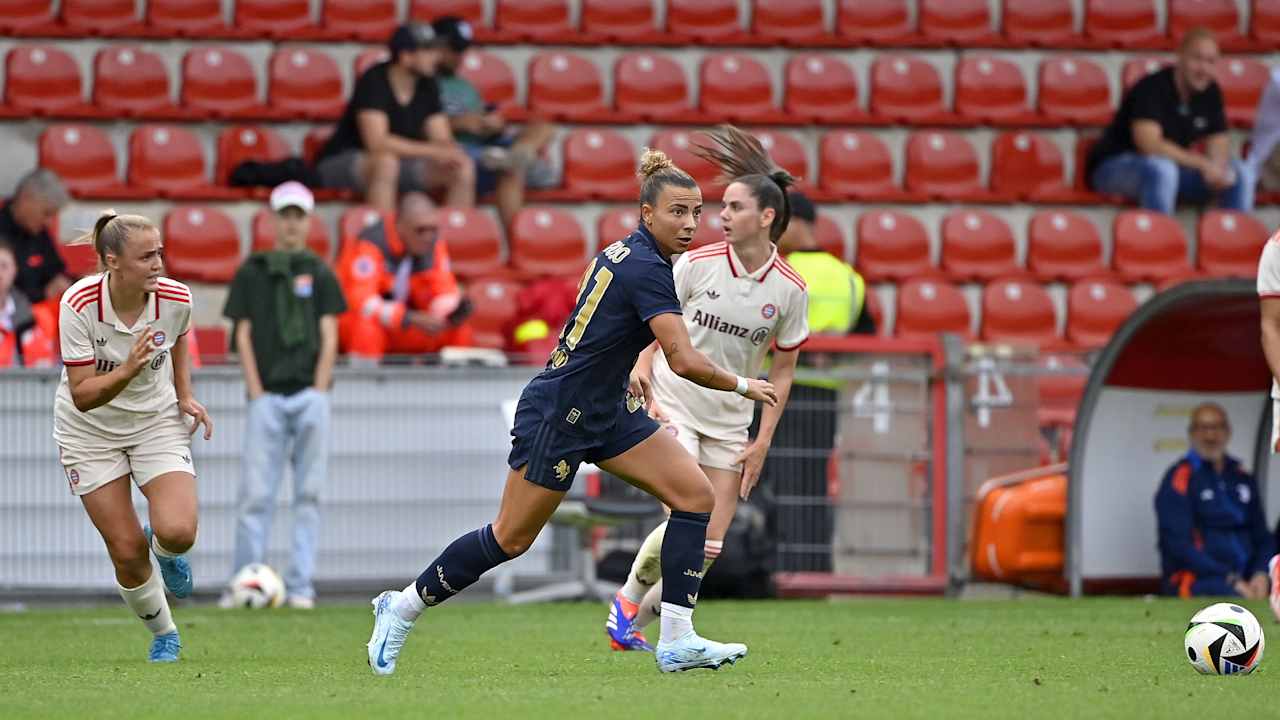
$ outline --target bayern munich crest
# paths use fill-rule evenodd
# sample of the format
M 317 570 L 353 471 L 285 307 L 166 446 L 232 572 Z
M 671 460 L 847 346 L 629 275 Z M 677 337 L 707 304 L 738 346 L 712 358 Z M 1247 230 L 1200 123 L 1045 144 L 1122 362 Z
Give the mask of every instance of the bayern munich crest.
M 764 319 L 772 319 L 776 314 L 777 310 L 776 306 L 770 303 L 767 303 L 762 307 L 761 312 Z
M 153 336 L 153 344 L 158 347 L 162 346 L 166 338 L 165 332 L 161 331 L 156 331 Z

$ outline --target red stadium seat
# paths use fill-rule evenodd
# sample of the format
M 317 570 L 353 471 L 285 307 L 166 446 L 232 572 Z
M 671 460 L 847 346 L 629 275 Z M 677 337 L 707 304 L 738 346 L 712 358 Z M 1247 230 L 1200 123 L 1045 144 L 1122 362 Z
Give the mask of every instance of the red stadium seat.
M 287 39 L 297 34 L 315 29 L 309 0 L 235 0 L 234 23 L 237 30 L 255 35 L 280 39 Z
M 567 119 L 589 122 L 595 120 L 606 121 L 611 114 L 606 111 L 603 102 L 603 86 L 598 68 L 593 62 L 577 55 L 556 51 L 535 55 L 529 63 L 528 76 L 529 80 L 528 103 L 530 111 L 549 115 L 559 119 Z
M 686 115 L 691 112 L 687 82 L 682 67 L 668 55 L 648 52 L 638 52 L 624 55 L 618 59 L 614 67 L 614 99 L 616 108 L 623 113 L 633 114 L 648 122 L 668 120 L 674 116 Z
M 396 28 L 397 22 L 396 0 L 324 0 L 321 10 L 322 26 L 328 36 L 370 42 L 385 42 Z
M 565 189 L 593 199 L 609 199 L 626 200 L 634 197 L 638 189 L 635 173 L 636 150 L 626 137 L 613 130 L 601 129 L 574 129 L 564 139 L 563 149 L 564 185 Z
M 188 38 L 202 38 L 214 35 L 226 35 L 229 29 L 224 17 L 220 0 L 149 0 L 146 4 L 146 23 L 152 31 L 168 36 L 176 36 Z
M 639 221 L 639 214 L 636 209 L 628 207 L 610 209 L 600 214 L 597 220 L 596 237 L 596 252 L 602 250 L 610 244 L 624 238 L 637 229 Z
M 955 111 L 960 116 L 989 124 L 1011 123 L 1016 124 L 1025 124 L 1034 116 L 1028 102 L 1028 88 L 1020 68 L 1010 60 L 987 55 L 965 55 L 955 67 Z
M 516 84 L 513 72 L 506 62 L 496 55 L 472 48 L 466 54 L 459 69 L 459 75 L 473 84 L 486 102 L 501 107 L 516 104 Z
M 991 12 L 987 0 L 919 0 L 919 31 L 925 37 L 933 41 L 962 46 L 990 44 L 998 38 L 992 30 Z
M 411 0 L 409 7 L 409 17 L 414 20 L 422 22 L 431 22 L 440 16 L 454 16 L 468 21 L 475 29 L 482 29 L 484 22 L 484 0 Z
M 892 157 L 884 142 L 876 135 L 864 131 L 841 130 L 826 133 L 821 139 L 819 147 L 819 171 L 818 184 L 824 191 L 863 200 L 870 199 L 893 199 L 903 195 L 903 191 L 894 184 L 894 171 Z
M 1209 275 L 1249 278 L 1256 277 L 1260 254 L 1270 235 L 1266 227 L 1251 214 L 1233 211 L 1216 209 L 1205 212 L 1200 219 L 1198 229 L 1198 268 Z
M 139 117 L 155 117 L 175 114 L 175 108 L 170 97 L 169 79 L 164 62 L 157 54 L 140 48 L 113 45 L 98 51 L 95 57 L 94 69 L 93 102 L 96 107 L 114 116 Z
M 1165 40 L 1158 27 L 1154 0 L 1087 0 L 1085 11 L 1085 32 L 1091 39 L 1111 44 L 1116 47 L 1132 48 L 1137 47 L 1159 47 Z
M 812 121 L 827 124 L 848 124 L 861 120 L 865 114 L 859 105 L 858 84 L 852 69 L 845 61 L 833 55 L 815 54 L 791 55 L 786 65 L 784 111 L 791 116 L 802 117 Z
M 781 130 L 758 130 L 751 133 L 759 140 L 775 164 L 799 179 L 810 179 L 808 157 L 804 145 L 791 133 Z
M 1227 44 L 1241 40 L 1236 0 L 1167 0 L 1168 26 L 1168 35 L 1176 42 L 1190 29 L 1201 27 L 1209 29 L 1220 44 Z
M 98 257 L 92 244 L 67 245 L 59 243 L 57 250 L 67 267 L 68 273 L 73 277 L 82 277 L 86 275 L 93 274 L 98 271 Z
M 912 279 L 899 286 L 897 294 L 895 329 L 894 336 L 906 339 L 930 339 L 941 333 L 951 333 L 966 337 L 970 336 L 972 323 L 969 306 L 961 290 L 955 286 L 941 279 Z
M 657 31 L 654 3 L 650 0 L 582 0 L 581 19 L 582 32 L 602 38 L 606 43 L 647 44 L 660 44 L 666 41 L 664 35 Z
M 874 60 L 871 67 L 871 79 L 870 108 L 873 114 L 892 120 L 908 124 L 927 124 L 949 116 L 944 106 L 942 82 L 935 68 L 927 61 L 911 55 L 881 55 Z
M 183 78 L 181 92 L 181 104 L 191 111 L 215 117 L 237 117 L 261 114 L 262 107 L 258 100 L 256 76 L 252 67 L 246 57 L 237 51 L 224 47 L 202 47 L 188 51 L 183 60 Z
M 674 129 L 668 129 L 656 132 L 648 146 L 663 152 L 679 167 L 689 173 L 699 185 L 704 195 L 704 200 L 719 200 L 724 188 L 715 180 L 721 172 L 713 164 L 691 153 L 695 144 L 710 142 L 700 133 Z M 707 216 L 707 212 L 704 208 L 704 220 Z
M 251 252 L 265 251 L 274 249 L 276 240 L 276 231 L 274 219 L 274 215 L 270 209 L 264 207 L 255 214 L 252 226 L 252 239 Z M 319 216 L 313 216 L 310 226 L 306 242 L 309 249 L 321 258 L 328 262 L 333 245 L 328 228 L 328 224 Z
M 336 119 L 344 109 L 347 99 L 344 95 L 341 74 L 334 58 L 321 51 L 292 47 L 279 49 L 273 53 L 269 65 L 269 106 L 281 115 L 311 119 Z
M 1274 45 L 1280 42 L 1280 0 L 1253 0 L 1251 9 L 1249 26 L 1251 35 L 1255 40 L 1267 45 Z
M 855 266 L 868 282 L 899 281 L 926 274 L 932 274 L 937 271 L 930 258 L 929 239 L 927 232 L 919 220 L 908 213 L 886 210 L 864 212 L 857 221 L 857 252 Z
M 73 124 L 55 124 L 47 127 L 40 135 L 38 153 L 39 166 L 53 170 L 58 174 L 71 192 L 79 196 L 106 198 L 121 198 L 136 197 L 136 193 L 128 190 L 119 180 L 115 149 L 111 141 L 102 130 L 91 125 Z
M 144 28 L 137 15 L 137 5 L 134 0 L 62 0 L 60 14 L 62 22 L 70 31 L 80 35 L 97 35 L 116 36 L 124 34 L 135 34 Z
M 575 30 L 570 23 L 570 9 L 567 0 L 496 0 L 495 26 L 498 31 L 510 36 L 533 42 L 541 41 L 560 40 L 572 36 Z
M 479 208 L 441 208 L 440 213 L 440 239 L 447 244 L 452 270 L 465 277 L 500 274 L 504 269 L 502 230 L 493 215 Z
M 735 121 L 765 121 L 781 118 L 773 99 L 773 83 L 768 71 L 760 62 L 745 54 L 725 53 L 706 56 L 701 63 L 699 107 L 705 113 Z
M 1055 425 L 1064 426 L 1064 433 L 1069 432 L 1088 379 L 1088 367 L 1078 356 L 1069 354 L 1047 354 L 1041 356 L 1039 365 L 1046 371 L 1037 377 L 1040 407 L 1037 413 L 1041 427 Z M 1070 317 L 1068 317 L 1068 332 L 1070 332 Z
M 358 79 L 370 68 L 379 63 L 389 60 L 390 56 L 387 48 L 370 48 L 359 53 L 353 62 L 353 82 Z
M 931 131 L 917 131 L 907 138 L 905 186 L 909 192 L 921 193 L 935 198 L 965 201 L 986 199 L 990 194 L 981 186 L 980 168 L 976 151 L 965 135 L 957 132 Z
M 667 26 L 671 33 L 692 37 L 702 41 L 729 41 L 740 38 L 744 35 L 739 18 L 739 8 L 737 0 L 667 0 Z
M 1122 69 L 1122 82 L 1123 90 L 1127 92 L 1136 82 L 1147 75 L 1162 69 L 1171 63 L 1169 59 L 1155 56 L 1129 58 L 1125 62 Z
M 234 222 L 222 211 L 212 207 L 198 206 L 179 206 L 170 210 L 163 220 L 162 232 L 165 242 L 165 271 L 175 279 L 214 283 L 227 283 L 232 279 L 241 262 L 240 238 Z
M 303 157 L 306 162 L 314 164 L 320 153 L 331 137 L 335 128 L 334 126 L 319 126 L 310 128 L 304 137 L 303 142 Z
M 1050 137 L 1026 131 L 1010 131 L 998 136 L 993 143 L 990 184 L 992 192 L 1000 196 L 1040 202 L 1085 202 L 1090 197 L 1066 186 L 1064 170 L 1065 166 L 1062 152 Z
M 1080 37 L 1075 28 L 1072 0 L 1004 0 L 1002 18 L 1004 36 L 1012 42 L 1043 47 L 1062 47 L 1077 43 Z
M 838 35 L 845 40 L 858 44 L 868 44 L 892 47 L 920 39 L 911 20 L 908 0 L 838 0 L 836 28 Z
M 1077 56 L 1047 59 L 1041 62 L 1039 73 L 1039 90 L 1038 105 L 1040 112 L 1053 121 L 1081 125 L 1103 125 L 1109 122 L 1113 113 L 1110 91 L 1110 82 L 1104 70 L 1092 60 Z
M 822 41 L 827 37 L 824 29 L 823 0 L 754 0 L 754 7 L 752 15 L 752 26 L 754 35 L 774 41 L 803 46 Z
M 10 50 L 6 58 L 4 91 L 5 103 L 11 109 L 36 115 L 62 114 L 83 112 L 86 106 L 83 100 L 81 75 L 75 60 L 65 51 L 53 46 L 19 46 Z
M 361 205 L 350 207 L 343 211 L 339 219 L 339 253 L 340 255 L 347 242 L 356 237 L 367 227 L 376 223 L 384 217 L 380 212 L 370 207 Z
M 1066 336 L 1067 340 L 1079 348 L 1094 349 L 1104 346 L 1112 335 L 1137 308 L 1137 303 L 1132 292 L 1125 286 L 1111 281 L 1101 280 L 1087 280 L 1075 284 L 1068 294 Z
M 54 28 L 53 0 L 6 0 L 0 3 L 0 31 L 9 34 L 36 34 Z
M 199 139 L 192 131 L 180 126 L 162 125 L 144 125 L 136 128 L 130 136 L 127 177 L 129 185 L 162 197 L 175 198 L 204 197 L 211 189 L 207 174 L 203 148 Z
M 1030 269 L 1042 281 L 1066 280 L 1070 281 L 1109 274 L 1109 270 L 1103 265 L 1103 246 L 1097 228 L 1087 217 L 1073 212 L 1054 210 L 1036 212 L 1028 223 L 1028 248 L 1027 261 Z
M 1232 125 L 1249 127 L 1253 125 L 1257 108 L 1263 91 L 1271 79 L 1271 71 L 1268 66 L 1257 60 L 1245 57 L 1232 57 L 1224 60 L 1217 74 L 1217 79 L 1225 102 L 1227 118 Z
M 291 153 L 290 148 L 273 128 L 246 125 L 228 127 L 221 132 L 218 138 L 217 149 L 218 157 L 216 171 L 216 184 L 223 186 L 227 185 L 231 172 L 243 162 L 250 160 L 265 162 L 273 162 L 287 158 Z
M 1015 239 L 1012 231 L 1003 218 L 986 211 L 973 209 L 959 209 L 946 214 L 942 223 L 942 269 L 954 279 L 960 281 L 978 280 L 983 281 L 1017 274 L 1023 271 L 1017 264 Z
M 830 216 L 823 214 L 818 214 L 813 229 L 814 238 L 820 249 L 846 262 L 850 260 L 850 256 L 846 241 L 844 232 L 840 224 Z
M 1021 343 L 1034 344 L 1044 348 L 1051 348 L 1062 344 L 1057 328 L 1057 314 L 1053 301 L 1045 289 L 1036 282 L 1017 279 L 1005 279 L 992 282 L 985 287 L 982 294 L 982 321 L 981 336 L 983 340 L 1006 343 Z
M 469 283 L 466 288 L 466 294 L 472 305 L 472 314 L 469 319 L 475 346 L 500 350 L 507 348 L 511 326 L 516 322 L 519 309 L 518 300 L 520 285 L 512 281 L 496 279 L 486 279 Z
M 510 233 L 511 266 L 516 270 L 529 275 L 575 276 L 581 273 L 586 263 L 586 242 L 581 228 L 572 214 L 565 210 L 547 207 L 526 207 L 517 213 L 511 224 Z
M 1189 274 L 1191 269 L 1187 259 L 1188 243 L 1181 227 L 1175 219 L 1160 213 L 1141 210 L 1125 210 L 1116 215 L 1113 224 L 1114 267 L 1127 281 L 1162 281 Z

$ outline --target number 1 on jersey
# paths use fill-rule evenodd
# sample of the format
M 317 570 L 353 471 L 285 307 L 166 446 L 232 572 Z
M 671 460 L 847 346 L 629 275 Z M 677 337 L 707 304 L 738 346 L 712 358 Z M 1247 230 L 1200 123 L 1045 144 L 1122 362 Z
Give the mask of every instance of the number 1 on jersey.
M 611 270 L 606 267 L 600 267 L 592 279 L 591 272 L 596 269 L 597 262 L 593 260 L 591 265 L 586 272 L 580 285 L 578 296 L 580 301 L 589 281 L 594 281 L 594 285 L 577 313 L 574 322 L 564 338 L 567 349 L 572 351 L 581 340 L 614 276 Z

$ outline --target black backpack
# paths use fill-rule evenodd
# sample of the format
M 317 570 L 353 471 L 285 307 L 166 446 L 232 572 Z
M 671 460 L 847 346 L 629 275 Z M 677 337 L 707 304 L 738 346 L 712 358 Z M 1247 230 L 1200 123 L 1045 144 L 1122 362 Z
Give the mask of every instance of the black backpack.
M 250 160 L 241 163 L 234 168 L 229 177 L 230 185 L 238 187 L 255 187 L 259 186 L 274 187 L 287 181 L 297 181 L 311 188 L 319 187 L 320 181 L 319 174 L 300 157 L 291 157 L 279 161 L 269 162 Z

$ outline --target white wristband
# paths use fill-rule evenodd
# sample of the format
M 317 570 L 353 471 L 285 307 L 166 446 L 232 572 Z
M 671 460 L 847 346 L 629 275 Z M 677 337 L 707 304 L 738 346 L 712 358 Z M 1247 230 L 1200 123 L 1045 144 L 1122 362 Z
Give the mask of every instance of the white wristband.
M 746 396 L 749 388 L 748 380 L 745 377 L 737 376 L 737 384 L 735 391 L 738 395 Z

